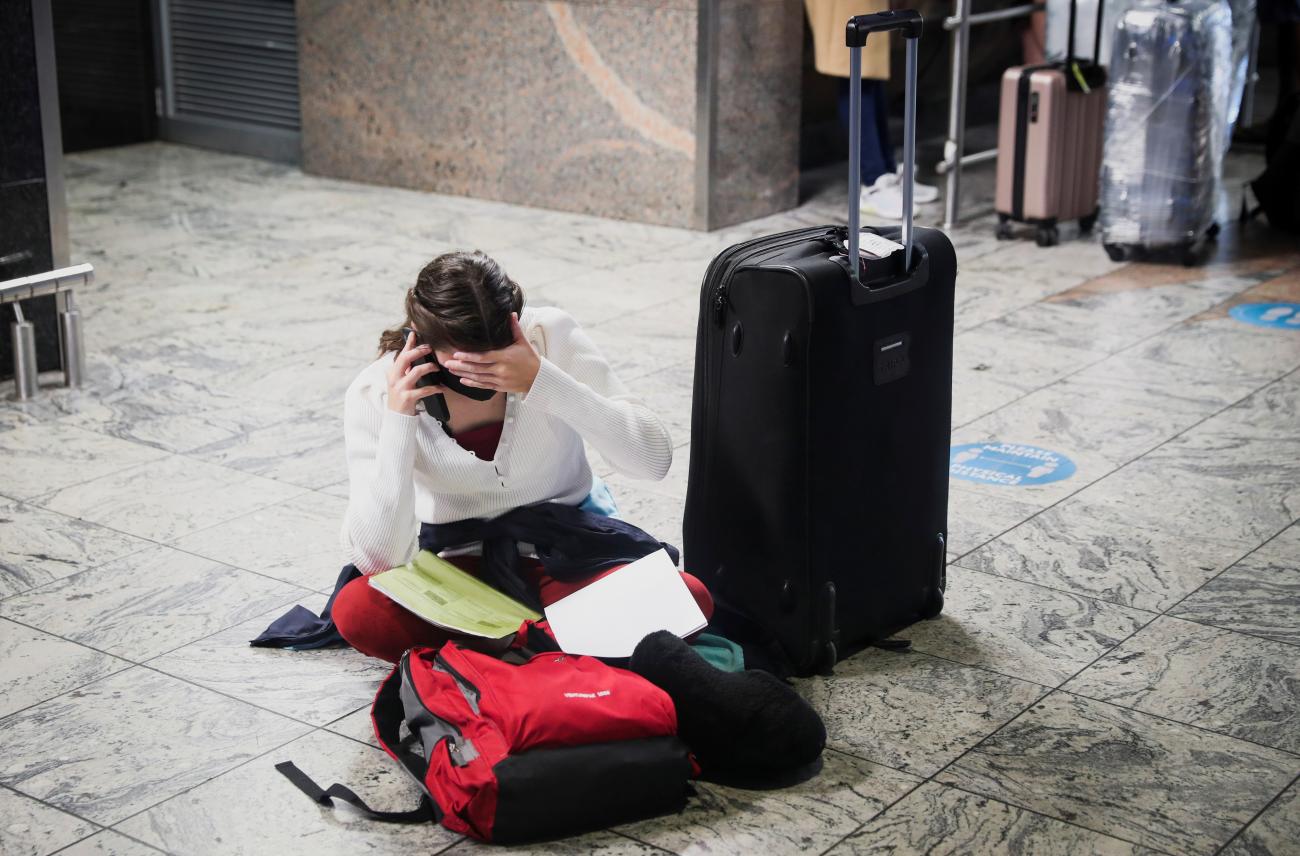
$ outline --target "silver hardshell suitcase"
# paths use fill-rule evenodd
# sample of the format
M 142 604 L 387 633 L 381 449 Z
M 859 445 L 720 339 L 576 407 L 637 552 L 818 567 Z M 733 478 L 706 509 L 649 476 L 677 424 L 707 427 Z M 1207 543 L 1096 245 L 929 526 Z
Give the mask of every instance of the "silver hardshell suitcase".
M 1173 254 L 1189 265 L 1199 259 L 1204 242 L 1217 232 L 1214 217 L 1227 139 L 1228 104 L 1231 94 L 1231 15 L 1226 0 L 1187 0 L 1175 4 L 1159 0 L 1144 0 L 1121 16 L 1114 33 L 1101 183 L 1101 237 L 1107 253 L 1116 261 L 1152 252 Z

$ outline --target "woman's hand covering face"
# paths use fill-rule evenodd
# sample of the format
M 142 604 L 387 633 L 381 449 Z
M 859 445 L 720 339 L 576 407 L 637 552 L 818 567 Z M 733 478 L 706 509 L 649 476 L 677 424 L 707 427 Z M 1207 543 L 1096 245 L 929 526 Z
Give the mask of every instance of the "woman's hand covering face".
M 528 393 L 540 367 L 540 357 L 525 336 L 519 324 L 517 313 L 512 313 L 511 320 L 513 343 L 504 348 L 480 353 L 458 351 L 453 354 L 452 359 L 444 361 L 443 366 L 460 377 L 466 386 L 494 390 L 509 393 Z

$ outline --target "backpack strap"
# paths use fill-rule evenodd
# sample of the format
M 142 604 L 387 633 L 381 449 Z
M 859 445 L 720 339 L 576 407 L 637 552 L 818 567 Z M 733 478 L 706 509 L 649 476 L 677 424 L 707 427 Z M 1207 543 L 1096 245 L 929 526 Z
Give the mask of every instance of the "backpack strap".
M 439 821 L 439 813 L 427 794 L 423 794 L 419 807 L 406 811 L 379 811 L 371 808 L 350 789 L 337 782 L 324 790 L 290 760 L 275 765 L 276 769 L 300 790 L 320 805 L 334 809 L 333 799 L 337 798 L 352 806 L 368 819 L 384 822 L 408 824 Z
M 290 760 L 275 764 L 277 770 L 299 789 L 319 805 L 334 808 L 333 799 L 338 799 L 350 805 L 367 818 L 381 822 L 398 823 L 441 822 L 442 812 L 424 789 L 423 779 L 428 766 L 414 745 L 417 739 L 413 734 L 402 740 L 398 735 L 404 714 L 400 696 L 401 677 L 399 669 L 394 669 L 381 685 L 371 709 L 377 738 L 383 748 L 402 765 L 423 790 L 419 807 L 406 811 L 379 811 L 371 808 L 349 788 L 337 782 L 324 790 Z

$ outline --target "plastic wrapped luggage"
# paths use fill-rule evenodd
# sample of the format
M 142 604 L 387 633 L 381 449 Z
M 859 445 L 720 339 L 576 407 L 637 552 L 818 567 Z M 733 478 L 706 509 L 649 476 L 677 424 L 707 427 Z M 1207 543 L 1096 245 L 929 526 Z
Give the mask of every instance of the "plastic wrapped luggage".
M 1107 253 L 1116 261 L 1151 252 L 1177 254 L 1185 264 L 1195 263 L 1206 240 L 1218 232 L 1214 220 L 1227 137 L 1232 78 L 1231 16 L 1226 0 L 1188 0 L 1179 3 L 1145 0 L 1122 15 L 1114 34 L 1101 189 L 1101 237 Z
M 943 606 L 956 256 L 949 238 L 937 229 L 912 228 L 910 195 L 915 149 L 916 46 L 923 24 L 916 11 L 902 10 L 855 17 L 845 30 L 851 53 L 850 227 L 827 225 L 758 238 L 726 249 L 712 262 L 702 285 L 692 412 L 692 451 L 684 520 L 685 562 L 715 595 L 714 623 L 729 637 L 774 643 L 777 664 L 802 674 L 829 669 L 841 655 L 939 612 Z M 861 47 L 867 38 L 881 39 L 900 28 L 907 42 L 903 226 L 859 230 L 859 79 Z

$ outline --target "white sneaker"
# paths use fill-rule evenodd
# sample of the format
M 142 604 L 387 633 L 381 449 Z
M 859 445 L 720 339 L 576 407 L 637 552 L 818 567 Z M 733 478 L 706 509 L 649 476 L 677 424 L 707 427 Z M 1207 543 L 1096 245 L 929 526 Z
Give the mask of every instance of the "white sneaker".
M 939 192 L 937 187 L 914 181 L 913 188 L 913 198 L 915 203 L 922 204 L 926 204 L 938 201 L 939 197 Z M 901 183 L 904 169 L 903 165 L 900 164 L 897 171 L 896 180 Z
M 886 174 L 879 177 L 872 186 L 862 188 L 860 196 L 860 210 L 864 214 L 892 220 L 903 220 L 903 210 L 902 190 L 895 175 Z M 913 208 L 914 217 L 918 212 L 914 201 Z

